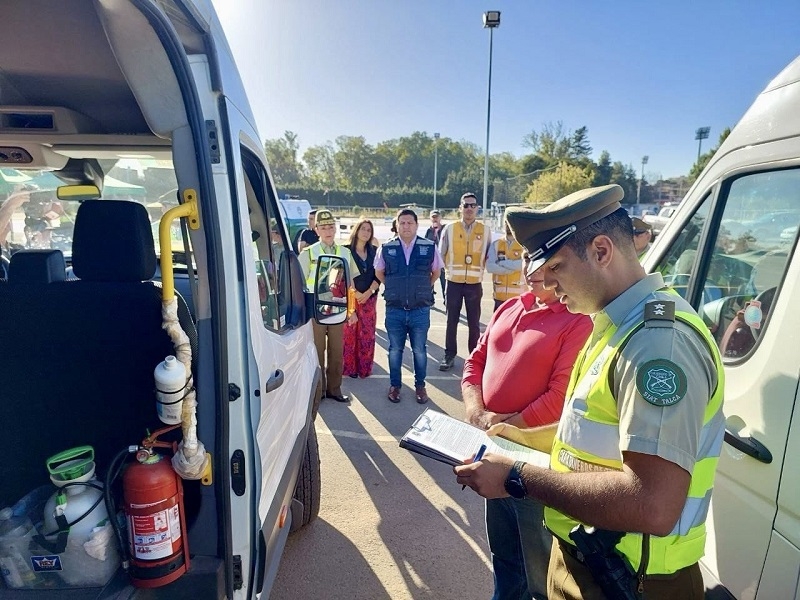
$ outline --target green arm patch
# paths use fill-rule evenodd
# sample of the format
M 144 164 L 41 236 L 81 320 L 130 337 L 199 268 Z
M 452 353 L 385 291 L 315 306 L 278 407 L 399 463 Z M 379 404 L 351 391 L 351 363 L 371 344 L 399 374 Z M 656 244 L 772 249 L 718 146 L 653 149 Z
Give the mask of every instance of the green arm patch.
M 674 362 L 664 359 L 655 359 L 645 363 L 638 368 L 636 374 L 636 385 L 638 393 L 648 402 L 656 406 L 665 407 L 677 404 L 687 394 L 687 379 L 683 370 Z

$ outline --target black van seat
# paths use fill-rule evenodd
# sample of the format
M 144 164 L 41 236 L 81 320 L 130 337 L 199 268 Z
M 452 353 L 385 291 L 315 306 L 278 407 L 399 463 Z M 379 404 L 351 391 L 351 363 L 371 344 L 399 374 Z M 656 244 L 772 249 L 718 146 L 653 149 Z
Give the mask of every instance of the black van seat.
M 98 474 L 103 477 L 113 456 L 127 445 L 139 442 L 147 431 L 161 427 L 155 408 L 153 369 L 175 349 L 162 327 L 160 287 L 149 279 L 155 271 L 156 257 L 148 216 L 143 205 L 126 201 L 93 200 L 84 202 L 78 210 L 73 236 L 73 267 L 80 280 L 0 286 L 0 336 L 5 346 L 0 366 L 0 421 L 4 426 L 0 454 L 14 459 L 0 462 L 0 505 L 11 505 L 31 489 L 49 482 L 44 462 L 51 454 L 86 443 L 94 447 Z M 178 298 L 182 325 L 196 347 L 196 334 L 185 304 Z
M 10 259 L 8 281 L 12 283 L 35 284 L 56 282 L 66 280 L 66 264 L 62 251 L 55 249 L 28 249 L 15 252 Z

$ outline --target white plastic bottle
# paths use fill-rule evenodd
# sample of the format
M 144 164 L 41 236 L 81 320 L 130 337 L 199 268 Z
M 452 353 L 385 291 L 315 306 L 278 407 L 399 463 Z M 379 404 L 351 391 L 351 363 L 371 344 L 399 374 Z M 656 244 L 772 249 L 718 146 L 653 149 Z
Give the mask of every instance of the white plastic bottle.
M 168 425 L 173 425 L 181 423 L 183 398 L 186 393 L 186 386 L 187 380 L 185 366 L 174 356 L 170 355 L 156 367 L 154 373 L 156 392 L 157 409 L 159 420 Z
M 38 575 L 34 572 L 30 563 L 30 544 L 35 532 L 31 521 L 26 517 L 14 516 L 12 508 L 5 508 L 0 511 L 0 570 L 7 585 L 12 588 L 26 588 L 35 587 L 39 580 Z

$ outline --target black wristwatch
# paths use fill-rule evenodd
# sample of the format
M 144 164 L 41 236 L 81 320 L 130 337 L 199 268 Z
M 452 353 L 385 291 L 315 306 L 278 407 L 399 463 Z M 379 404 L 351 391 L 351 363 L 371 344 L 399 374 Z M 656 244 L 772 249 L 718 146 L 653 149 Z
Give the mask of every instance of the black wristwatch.
M 504 487 L 507 493 L 514 498 L 521 499 L 525 498 L 527 494 L 527 489 L 521 475 L 523 467 L 526 463 L 522 461 L 516 461 L 512 467 L 504 483 Z

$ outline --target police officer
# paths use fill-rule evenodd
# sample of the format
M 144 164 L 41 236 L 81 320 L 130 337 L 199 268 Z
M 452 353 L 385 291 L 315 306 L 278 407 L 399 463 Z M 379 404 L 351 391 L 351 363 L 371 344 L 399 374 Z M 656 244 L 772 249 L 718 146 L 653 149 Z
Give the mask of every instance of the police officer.
M 650 247 L 652 238 L 652 225 L 637 217 L 632 217 L 631 219 L 633 228 L 634 244 L 637 254 L 640 259 L 646 254 Z
M 510 208 L 507 218 L 513 232 L 532 257 L 530 269 L 542 269 L 545 288 L 553 289 L 570 311 L 593 315 L 593 331 L 573 370 L 560 423 L 556 431 L 530 431 L 531 439 L 552 438 L 549 470 L 488 453 L 477 463 L 455 468 L 458 483 L 469 485 L 484 497 L 529 497 L 545 503 L 545 523 L 555 536 L 548 574 L 548 599 L 631 597 L 632 589 L 643 590 L 645 598 L 703 599 L 703 586 L 698 561 L 705 549 L 705 521 L 724 432 L 722 405 L 724 382 L 720 355 L 708 329 L 689 304 L 665 286 L 659 272 L 647 276 L 638 261 L 633 242 L 631 219 L 620 205 L 624 192 L 617 184 L 578 191 L 541 210 Z M 576 541 L 585 542 L 590 531 L 582 525 L 595 527 L 597 539 L 615 539 L 603 557 L 612 562 L 622 560 L 627 577 L 618 584 L 630 594 L 624 597 L 608 590 L 607 573 L 591 571 L 585 553 L 576 551 Z M 528 431 L 498 424 L 490 432 L 525 441 Z
M 343 324 L 327 325 L 313 321 L 314 340 L 322 373 L 322 382 L 323 396 L 341 402 L 346 402 L 350 399 L 342 393 L 341 387 L 343 371 Z M 306 279 L 306 289 L 314 290 L 317 263 L 323 254 L 342 257 L 349 264 L 350 274 L 358 272 L 353 258 L 349 250 L 335 242 L 336 230 L 335 218 L 328 209 L 317 210 L 315 228 L 320 240 L 303 249 L 298 257 Z M 355 319 L 355 313 L 350 318 Z
M 493 286 L 494 310 L 496 311 L 502 303 L 511 298 L 517 297 L 527 290 L 524 274 L 522 272 L 522 261 L 523 247 L 515 240 L 507 223 L 506 224 L 506 236 L 494 241 L 490 246 L 486 263 L 486 269 L 493 274 Z

